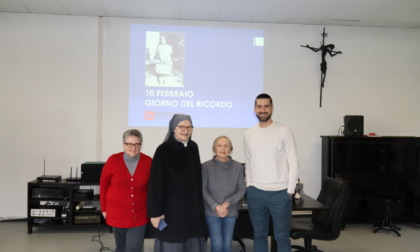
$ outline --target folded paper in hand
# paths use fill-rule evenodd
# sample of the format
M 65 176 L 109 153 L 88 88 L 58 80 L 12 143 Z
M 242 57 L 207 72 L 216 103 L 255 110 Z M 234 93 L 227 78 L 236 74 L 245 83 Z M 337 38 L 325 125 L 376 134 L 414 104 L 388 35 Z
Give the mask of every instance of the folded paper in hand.
M 158 226 L 158 229 L 161 231 L 168 226 L 167 225 L 167 224 L 165 220 L 163 219 L 161 219 Z

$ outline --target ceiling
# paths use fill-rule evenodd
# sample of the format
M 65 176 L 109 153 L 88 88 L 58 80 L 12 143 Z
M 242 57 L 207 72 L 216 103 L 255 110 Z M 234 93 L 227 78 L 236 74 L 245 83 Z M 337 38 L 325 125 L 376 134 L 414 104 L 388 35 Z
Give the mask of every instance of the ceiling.
M 85 16 L 94 16 L 132 18 L 190 20 L 233 22 L 320 25 L 399 28 L 407 28 L 420 29 L 420 0 L 415 0 L 0 0 L 0 12 Z

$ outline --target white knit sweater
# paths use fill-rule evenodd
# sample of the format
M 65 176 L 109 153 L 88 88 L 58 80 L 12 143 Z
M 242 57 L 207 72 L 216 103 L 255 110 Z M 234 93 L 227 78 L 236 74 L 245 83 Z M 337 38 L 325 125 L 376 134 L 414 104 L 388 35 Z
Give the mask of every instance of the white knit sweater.
M 295 187 L 298 180 L 298 163 L 296 146 L 292 132 L 289 128 L 277 122 L 273 121 L 271 125 L 263 129 L 257 125 L 249 129 L 245 133 L 245 158 L 246 186 L 253 186 L 259 189 L 267 191 L 274 191 L 287 189 L 288 193 L 294 193 Z

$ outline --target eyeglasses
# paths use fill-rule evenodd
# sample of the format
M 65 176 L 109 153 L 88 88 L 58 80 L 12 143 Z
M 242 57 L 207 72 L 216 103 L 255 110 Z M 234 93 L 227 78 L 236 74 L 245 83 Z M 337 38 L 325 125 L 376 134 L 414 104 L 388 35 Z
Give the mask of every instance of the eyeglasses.
M 130 148 L 134 147 L 139 148 L 141 144 L 142 143 L 123 143 L 129 148 Z
M 188 130 L 188 131 L 192 131 L 193 127 L 191 126 L 177 126 L 181 131 Z

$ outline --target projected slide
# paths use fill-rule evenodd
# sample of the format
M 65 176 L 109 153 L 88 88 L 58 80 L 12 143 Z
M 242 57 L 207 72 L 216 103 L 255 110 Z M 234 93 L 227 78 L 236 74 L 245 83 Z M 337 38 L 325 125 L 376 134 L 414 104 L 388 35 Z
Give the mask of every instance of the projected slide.
M 191 115 L 195 127 L 247 128 L 256 124 L 255 116 L 253 112 L 254 99 L 258 94 L 263 92 L 263 77 L 264 35 L 262 30 L 254 29 L 221 28 L 205 27 L 132 24 L 130 28 L 130 55 L 129 110 L 128 119 L 129 126 L 160 126 L 167 127 L 170 118 L 176 113 L 182 113 Z

